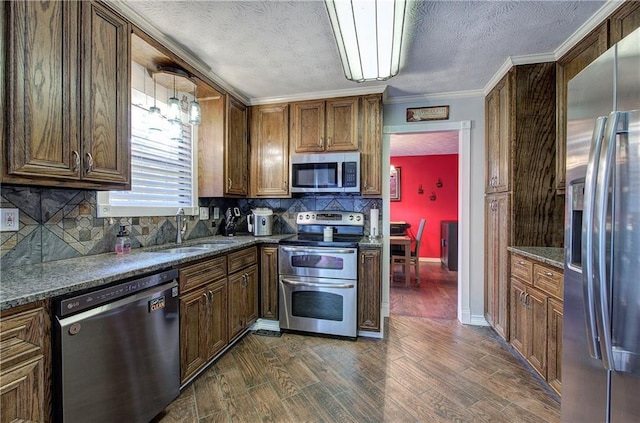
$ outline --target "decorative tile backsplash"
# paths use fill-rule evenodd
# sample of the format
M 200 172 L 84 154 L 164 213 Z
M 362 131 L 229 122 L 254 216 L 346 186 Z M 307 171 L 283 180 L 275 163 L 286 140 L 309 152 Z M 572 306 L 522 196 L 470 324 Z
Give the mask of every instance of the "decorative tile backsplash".
M 156 217 L 96 218 L 96 191 L 14 186 L 2 185 L 0 189 L 0 208 L 18 208 L 20 212 L 20 223 L 18 232 L 0 232 L 0 268 L 33 264 L 114 251 L 115 238 L 120 225 L 126 225 L 131 235 L 132 247 L 137 248 L 175 242 L 177 232 L 175 216 Z M 210 220 L 201 220 L 196 216 L 188 216 L 186 241 L 218 234 L 225 210 L 229 207 L 239 207 L 242 216 L 237 227 L 237 232 L 247 232 L 246 216 L 256 207 L 268 207 L 274 211 L 273 234 L 296 233 L 295 217 L 297 212 L 309 210 L 345 210 L 365 213 L 365 232 L 369 227 L 369 212 L 372 207 L 382 208 L 382 199 L 366 199 L 356 195 L 306 195 L 301 197 L 286 199 L 250 199 L 200 198 L 200 207 L 210 207 Z M 213 219 L 212 207 L 219 207 L 221 219 Z

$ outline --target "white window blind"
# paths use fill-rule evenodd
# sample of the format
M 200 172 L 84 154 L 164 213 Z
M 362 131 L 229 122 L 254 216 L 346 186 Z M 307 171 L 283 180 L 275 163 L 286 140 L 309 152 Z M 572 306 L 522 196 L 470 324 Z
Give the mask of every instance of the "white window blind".
M 183 208 L 187 214 L 193 214 L 197 199 L 194 188 L 194 147 L 192 141 L 192 127 L 188 124 L 182 124 L 182 136 L 181 140 L 171 139 L 168 127 L 160 132 L 148 129 L 148 110 L 144 105 L 153 104 L 153 98 L 149 99 L 144 93 L 134 89 L 132 93 L 131 118 L 131 170 L 132 186 L 130 191 L 111 191 L 107 193 L 99 193 L 99 215 L 105 216 L 162 216 L 175 214 L 178 208 Z M 163 110 L 167 110 L 167 105 L 156 100 L 156 105 Z M 184 113 L 182 122 L 187 122 L 187 117 Z

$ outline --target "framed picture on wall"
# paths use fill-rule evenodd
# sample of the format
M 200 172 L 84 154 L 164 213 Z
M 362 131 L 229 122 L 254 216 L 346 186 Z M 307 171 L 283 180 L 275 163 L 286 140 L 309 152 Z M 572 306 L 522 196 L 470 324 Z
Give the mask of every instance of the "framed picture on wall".
M 390 174 L 390 201 L 401 201 L 401 167 L 395 167 Z

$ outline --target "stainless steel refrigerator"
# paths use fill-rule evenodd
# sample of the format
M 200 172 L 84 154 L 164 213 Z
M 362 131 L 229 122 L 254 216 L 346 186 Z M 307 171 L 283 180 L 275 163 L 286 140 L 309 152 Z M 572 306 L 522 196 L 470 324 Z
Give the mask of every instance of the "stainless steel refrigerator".
M 565 246 L 561 422 L 640 422 L 640 28 L 611 48 L 569 82 L 567 120 L 567 200 Z

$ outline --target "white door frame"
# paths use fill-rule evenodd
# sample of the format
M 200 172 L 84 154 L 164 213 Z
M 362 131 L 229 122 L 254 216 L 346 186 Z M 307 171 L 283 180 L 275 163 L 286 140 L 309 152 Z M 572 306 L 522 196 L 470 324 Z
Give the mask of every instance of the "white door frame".
M 382 176 L 384 181 L 388 181 L 390 176 L 389 168 L 390 158 L 390 139 L 392 134 L 423 133 L 445 131 L 459 131 L 458 140 L 458 264 L 458 302 L 457 319 L 464 324 L 471 324 L 470 299 L 470 243 L 471 177 L 471 121 L 458 121 L 460 122 L 414 123 L 403 125 L 383 126 L 383 137 Z M 384 317 L 388 317 L 390 313 L 389 294 L 390 285 L 389 260 L 383 259 L 383 275 L 382 312 Z M 390 228 L 390 196 L 388 183 L 383 183 L 383 228 Z M 383 257 L 389 257 L 390 246 L 388 236 L 383 238 Z

